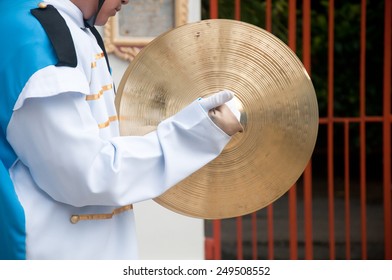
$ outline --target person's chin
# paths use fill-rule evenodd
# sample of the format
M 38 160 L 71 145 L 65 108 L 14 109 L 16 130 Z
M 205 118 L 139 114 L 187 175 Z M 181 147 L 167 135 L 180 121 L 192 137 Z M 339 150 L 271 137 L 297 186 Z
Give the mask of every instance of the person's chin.
M 100 26 L 102 26 L 106 24 L 109 18 L 110 17 L 106 17 L 102 18 L 98 17 L 96 20 L 95 25 Z

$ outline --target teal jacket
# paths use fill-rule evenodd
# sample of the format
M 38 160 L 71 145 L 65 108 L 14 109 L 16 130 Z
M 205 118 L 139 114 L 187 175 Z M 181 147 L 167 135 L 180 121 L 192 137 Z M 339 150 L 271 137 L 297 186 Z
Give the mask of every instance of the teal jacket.
M 0 5 L 1 14 L 0 19 L 0 35 L 3 39 L 0 45 L 0 52 L 2 56 L 0 63 L 0 259 L 26 259 L 25 240 L 25 219 L 24 212 L 15 191 L 8 171 L 17 158 L 12 148 L 7 141 L 7 127 L 13 112 L 14 105 L 28 80 L 34 73 L 43 68 L 57 63 L 57 57 L 45 31 L 38 20 L 31 13 L 31 9 L 37 8 L 37 0 L 1 0 Z

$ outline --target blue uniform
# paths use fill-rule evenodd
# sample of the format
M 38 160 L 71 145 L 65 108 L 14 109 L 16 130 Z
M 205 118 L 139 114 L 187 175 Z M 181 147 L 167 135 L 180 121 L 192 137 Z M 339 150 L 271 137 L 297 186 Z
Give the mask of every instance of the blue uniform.
M 0 259 L 10 258 L 15 259 L 25 259 L 25 239 L 24 214 L 23 209 L 15 193 L 12 182 L 7 171 L 15 161 L 17 157 L 6 139 L 6 130 L 16 102 L 20 93 L 31 75 L 40 69 L 57 63 L 57 58 L 46 34 L 39 22 L 29 12 L 31 8 L 36 8 L 37 1 L 32 0 L 23 0 L 19 1 L 0 1 L 0 8 L 2 11 L 2 16 L 0 17 L 1 35 L 4 39 L 0 47 L 1 53 L 6 54 L 0 62 L 0 126 L 1 124 L 0 137 L 0 216 L 1 225 L 0 232 Z

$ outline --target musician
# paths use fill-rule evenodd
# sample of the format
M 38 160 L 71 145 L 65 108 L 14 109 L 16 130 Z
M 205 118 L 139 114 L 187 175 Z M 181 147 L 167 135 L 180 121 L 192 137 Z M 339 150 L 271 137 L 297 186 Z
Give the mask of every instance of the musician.
M 103 25 L 129 0 L 49 0 L 38 4 L 36 0 L 2 0 L 0 4 L 1 15 L 0 20 L 2 43 L 0 47 L 2 55 L 0 67 L 0 259 L 136 259 L 138 255 L 132 204 L 156 197 L 218 156 L 234 134 L 242 130 L 236 109 L 231 109 L 225 103 L 232 102 L 233 92 L 224 90 L 204 99 L 196 100 L 176 114 L 160 123 L 156 130 L 144 136 L 119 136 L 119 125 L 114 103 L 115 92 L 109 65 L 102 41 L 93 25 Z

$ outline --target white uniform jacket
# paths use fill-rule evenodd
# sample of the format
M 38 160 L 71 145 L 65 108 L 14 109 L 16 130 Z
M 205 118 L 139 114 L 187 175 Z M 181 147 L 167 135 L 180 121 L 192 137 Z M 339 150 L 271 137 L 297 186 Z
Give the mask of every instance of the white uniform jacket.
M 71 216 L 76 215 L 110 213 L 121 207 L 156 197 L 218 156 L 231 138 L 214 124 L 197 100 L 172 117 L 160 123 L 156 130 L 144 136 L 119 136 L 118 120 L 114 104 L 114 86 L 103 54 L 90 30 L 85 28 L 81 11 L 68 0 L 47 0 L 57 8 L 67 23 L 73 38 L 77 54 L 78 63 L 77 68 L 48 66 L 33 74 L 24 87 L 15 106 L 7 131 L 7 138 L 18 158 L 9 171 L 16 192 L 25 213 L 26 239 L 26 259 L 134 259 L 138 257 L 133 211 L 127 208 L 110 219 L 94 220 L 83 220 L 71 224 Z

